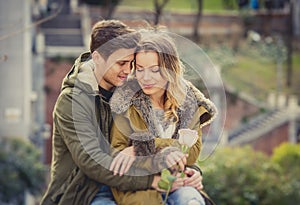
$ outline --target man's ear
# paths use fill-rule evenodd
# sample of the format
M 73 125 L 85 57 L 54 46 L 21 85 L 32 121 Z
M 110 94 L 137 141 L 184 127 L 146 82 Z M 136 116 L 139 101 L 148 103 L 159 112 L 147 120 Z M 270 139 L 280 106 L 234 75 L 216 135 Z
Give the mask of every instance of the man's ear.
M 95 51 L 92 53 L 92 58 L 95 64 L 100 65 L 104 65 L 105 64 L 105 60 L 103 58 L 100 54 L 99 52 Z

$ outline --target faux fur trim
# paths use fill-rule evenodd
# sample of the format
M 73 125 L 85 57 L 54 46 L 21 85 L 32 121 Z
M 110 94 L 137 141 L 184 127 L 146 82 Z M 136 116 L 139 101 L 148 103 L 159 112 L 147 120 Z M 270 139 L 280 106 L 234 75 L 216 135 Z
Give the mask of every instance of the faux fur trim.
M 110 105 L 112 112 L 119 114 L 123 113 L 129 109 L 129 108 L 132 104 L 132 102 L 134 95 L 140 91 L 141 91 L 141 89 L 137 82 L 132 80 L 133 81 L 129 81 L 122 86 L 116 88 L 110 100 Z
M 216 117 L 218 113 L 217 109 L 215 105 L 212 101 L 205 97 L 203 93 L 198 89 L 190 82 L 187 82 L 188 85 L 191 90 L 195 96 L 197 100 L 198 105 L 201 106 L 202 106 L 207 110 L 210 117 L 208 120 L 201 124 L 201 127 L 203 127 L 211 123 Z
M 156 122 L 153 122 L 154 117 L 152 115 L 151 107 L 151 103 L 149 97 L 144 94 L 136 81 L 132 80 L 120 87 L 116 88 L 116 89 L 110 101 L 111 111 L 118 114 L 121 114 L 127 111 L 131 105 L 134 105 L 137 109 L 141 111 L 144 119 L 149 128 L 154 136 L 159 136 L 158 133 Z M 200 126 L 202 127 L 209 124 L 215 117 L 217 113 L 217 110 L 213 102 L 206 98 L 202 92 L 189 82 L 186 82 L 187 89 L 187 95 L 186 95 L 183 103 L 180 107 L 178 111 L 179 115 L 179 122 L 175 132 L 176 134 L 179 128 L 187 128 L 189 124 L 192 119 L 193 115 L 200 106 L 203 106 L 207 111 L 208 115 L 205 120 Z M 177 136 L 173 136 L 173 138 L 177 138 Z

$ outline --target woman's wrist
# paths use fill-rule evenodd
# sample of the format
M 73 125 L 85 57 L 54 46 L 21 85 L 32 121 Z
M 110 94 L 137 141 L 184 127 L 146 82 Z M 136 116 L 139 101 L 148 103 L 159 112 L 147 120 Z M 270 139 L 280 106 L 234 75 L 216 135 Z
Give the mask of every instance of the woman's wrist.
M 158 182 L 160 181 L 161 177 L 158 175 L 154 175 L 153 180 L 151 186 L 152 188 L 157 190 L 158 188 Z

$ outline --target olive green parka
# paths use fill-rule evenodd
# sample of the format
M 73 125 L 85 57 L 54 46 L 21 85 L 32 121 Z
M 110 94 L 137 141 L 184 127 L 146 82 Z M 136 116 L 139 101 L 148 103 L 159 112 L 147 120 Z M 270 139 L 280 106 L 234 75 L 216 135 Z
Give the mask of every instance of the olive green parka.
M 109 147 L 109 133 L 111 128 L 112 120 L 110 107 L 107 101 L 99 92 L 98 84 L 93 71 L 93 63 L 89 58 L 91 53 L 83 53 L 75 62 L 72 68 L 63 80 L 61 91 L 56 103 L 53 113 L 53 132 L 52 141 L 53 145 L 50 183 L 41 201 L 41 205 L 53 205 L 57 204 L 64 205 L 89 205 L 100 187 L 104 184 L 124 191 L 143 190 L 151 188 L 153 176 L 115 176 L 108 169 L 112 160 Z

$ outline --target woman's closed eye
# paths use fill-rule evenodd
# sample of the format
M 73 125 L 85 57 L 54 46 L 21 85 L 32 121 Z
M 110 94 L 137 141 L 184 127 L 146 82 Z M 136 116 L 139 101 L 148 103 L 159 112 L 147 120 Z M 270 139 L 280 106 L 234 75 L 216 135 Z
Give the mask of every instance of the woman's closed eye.
M 153 73 L 157 73 L 160 72 L 160 68 L 158 67 L 153 67 L 155 68 L 151 68 L 151 70 Z
M 137 68 L 136 71 L 139 72 L 143 72 L 144 70 L 144 68 Z
M 160 72 L 160 68 L 158 67 L 154 67 L 152 68 L 147 68 L 151 70 L 150 71 L 153 73 L 157 73 Z M 137 72 L 141 72 L 145 71 L 145 68 L 137 68 L 136 70 Z

